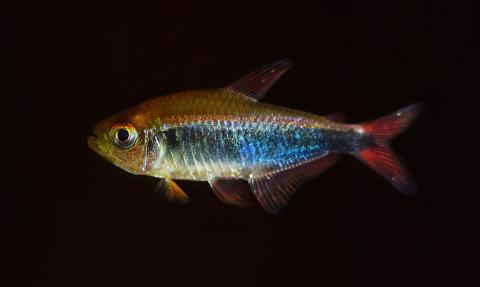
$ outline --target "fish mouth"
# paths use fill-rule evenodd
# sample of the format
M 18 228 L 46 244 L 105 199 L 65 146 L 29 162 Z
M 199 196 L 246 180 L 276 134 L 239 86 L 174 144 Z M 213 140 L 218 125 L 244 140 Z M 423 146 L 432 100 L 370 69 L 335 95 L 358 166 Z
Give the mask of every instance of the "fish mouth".
M 88 136 L 87 139 L 87 143 L 90 148 L 95 151 L 99 150 L 98 149 L 98 145 L 97 142 L 98 136 L 96 132 L 94 130 L 92 134 L 93 135 Z

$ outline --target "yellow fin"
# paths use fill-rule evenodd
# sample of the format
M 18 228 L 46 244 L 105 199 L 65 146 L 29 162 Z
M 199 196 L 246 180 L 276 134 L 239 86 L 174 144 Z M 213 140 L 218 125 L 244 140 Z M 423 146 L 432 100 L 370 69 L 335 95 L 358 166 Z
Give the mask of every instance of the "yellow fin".
M 156 191 L 160 191 L 169 201 L 179 204 L 185 204 L 189 202 L 190 202 L 190 200 L 187 194 L 172 180 L 168 178 L 164 178 L 159 181 L 159 182 L 156 188 Z

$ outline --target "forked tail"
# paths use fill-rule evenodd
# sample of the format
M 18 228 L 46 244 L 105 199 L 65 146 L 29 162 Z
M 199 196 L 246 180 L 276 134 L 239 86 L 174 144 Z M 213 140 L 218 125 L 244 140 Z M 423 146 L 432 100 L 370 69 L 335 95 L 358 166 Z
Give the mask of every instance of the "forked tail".
M 423 104 L 418 103 L 406 107 L 391 114 L 370 122 L 358 125 L 360 132 L 370 137 L 371 141 L 368 146 L 353 154 L 359 159 L 386 179 L 396 188 L 403 193 L 409 195 L 414 195 L 416 192 L 416 185 L 413 179 L 404 167 L 401 161 L 391 150 L 388 144 L 390 140 L 407 129 L 410 124 L 414 121 L 424 107 Z

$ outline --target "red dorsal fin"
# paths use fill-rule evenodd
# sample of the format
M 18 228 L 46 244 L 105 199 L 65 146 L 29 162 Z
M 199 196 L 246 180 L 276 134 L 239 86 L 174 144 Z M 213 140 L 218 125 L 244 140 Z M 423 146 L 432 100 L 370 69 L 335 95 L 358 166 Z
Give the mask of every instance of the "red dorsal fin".
M 269 65 L 260 68 L 253 72 L 230 84 L 225 88 L 228 90 L 239 93 L 243 94 L 255 100 L 260 100 L 267 92 L 274 83 L 286 72 L 292 67 L 293 63 L 291 60 L 285 59 L 273 63 Z
M 320 158 L 292 168 L 272 174 L 268 174 L 254 177 L 248 181 L 255 196 L 267 213 L 274 214 L 278 212 L 288 204 L 288 201 L 296 191 L 305 181 L 318 175 L 333 165 L 338 159 L 340 155 L 332 153 Z
M 209 182 L 216 196 L 223 202 L 229 205 L 233 205 L 241 207 L 245 207 L 248 206 L 249 200 L 249 195 L 250 191 L 248 185 L 244 180 L 234 179 L 226 179 L 217 178 L 209 180 Z

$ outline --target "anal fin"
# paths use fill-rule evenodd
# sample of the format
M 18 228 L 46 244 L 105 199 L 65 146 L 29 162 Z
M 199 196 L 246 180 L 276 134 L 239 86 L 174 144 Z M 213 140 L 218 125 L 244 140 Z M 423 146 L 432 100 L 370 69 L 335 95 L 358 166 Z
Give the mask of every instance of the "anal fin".
M 236 179 L 230 179 L 214 178 L 208 181 L 213 190 L 216 196 L 223 202 L 229 205 L 234 205 L 240 207 L 244 207 L 248 206 L 249 200 L 249 195 L 250 191 L 248 185 L 244 180 Z
M 179 204 L 185 204 L 189 202 L 190 202 L 190 200 L 188 196 L 172 179 L 166 178 L 162 178 L 159 182 L 156 188 L 156 191 L 160 191 L 169 201 Z
M 254 194 L 261 205 L 267 213 L 272 214 L 278 213 L 281 210 L 287 205 L 289 200 L 301 185 L 306 181 L 320 174 L 333 165 L 339 159 L 339 154 L 333 153 L 327 155 L 288 169 L 281 171 L 268 173 L 264 175 L 255 176 L 248 181 Z

